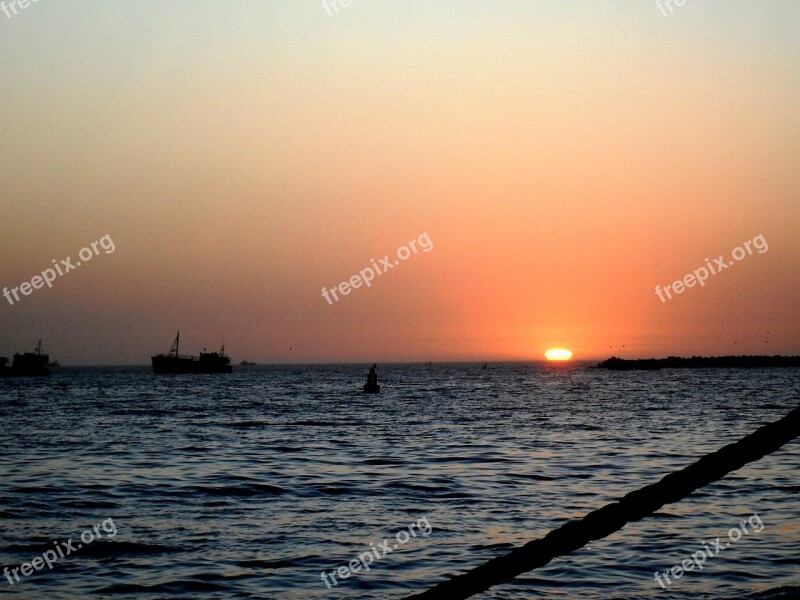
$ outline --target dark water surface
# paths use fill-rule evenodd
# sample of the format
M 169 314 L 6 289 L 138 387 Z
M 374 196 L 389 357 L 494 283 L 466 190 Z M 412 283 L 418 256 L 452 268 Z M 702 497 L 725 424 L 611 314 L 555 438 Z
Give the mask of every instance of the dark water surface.
M 148 369 L 61 369 L 49 379 L 0 382 L 0 565 L 13 568 L 72 538 L 110 518 L 117 533 L 95 541 L 13 585 L 0 578 L 0 595 L 23 598 L 402 598 L 548 532 L 570 518 L 577 518 L 783 416 L 799 403 L 800 369 L 610 372 L 575 366 L 521 365 L 381 365 L 382 394 L 361 395 L 366 366 L 248 368 L 227 376 L 153 376 Z M 478 598 L 729 598 L 800 585 L 800 443 L 796 442 L 645 520 Z M 653 571 L 666 571 L 690 556 L 756 512 L 764 524 L 664 590 L 654 581 Z M 319 575 L 340 567 L 424 518 L 433 527 L 329 590 Z

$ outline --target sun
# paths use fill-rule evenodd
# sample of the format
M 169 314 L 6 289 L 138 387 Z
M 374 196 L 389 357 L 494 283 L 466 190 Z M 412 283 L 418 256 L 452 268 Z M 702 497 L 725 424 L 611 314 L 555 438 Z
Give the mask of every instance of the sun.
M 566 361 L 572 359 L 573 354 L 570 350 L 561 348 L 557 348 L 553 349 L 550 349 L 545 352 L 545 357 L 550 361 Z

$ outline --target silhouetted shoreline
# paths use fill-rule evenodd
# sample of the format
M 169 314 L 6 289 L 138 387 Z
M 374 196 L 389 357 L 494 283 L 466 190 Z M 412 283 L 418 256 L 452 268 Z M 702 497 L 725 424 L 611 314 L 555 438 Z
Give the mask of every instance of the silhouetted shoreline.
M 751 368 L 800 367 L 800 356 L 741 356 L 702 357 L 694 356 L 687 358 L 672 356 L 661 359 L 638 359 L 632 360 L 622 359 L 614 356 L 598 364 L 597 368 L 613 370 L 656 370 L 664 368 L 686 369 L 707 368 Z

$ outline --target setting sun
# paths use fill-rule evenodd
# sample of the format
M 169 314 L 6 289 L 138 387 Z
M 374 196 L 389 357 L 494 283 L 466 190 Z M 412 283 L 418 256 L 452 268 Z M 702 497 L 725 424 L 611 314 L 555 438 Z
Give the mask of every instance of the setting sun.
M 573 354 L 570 350 L 564 349 L 550 349 L 545 352 L 545 356 L 547 360 L 554 361 L 564 361 L 572 359 Z

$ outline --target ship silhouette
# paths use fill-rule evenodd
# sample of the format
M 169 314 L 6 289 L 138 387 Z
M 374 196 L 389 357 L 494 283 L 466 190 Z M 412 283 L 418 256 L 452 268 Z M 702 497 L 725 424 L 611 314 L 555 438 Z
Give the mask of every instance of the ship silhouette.
M 199 374 L 232 373 L 231 359 L 225 354 L 224 344 L 219 352 L 201 352 L 199 356 L 179 355 L 180 330 L 177 335 L 168 353 L 153 355 L 152 360 L 153 369 L 155 374 Z
M 14 354 L 11 368 L 7 367 L 8 359 L 5 357 L 0 357 L 0 376 L 4 377 L 11 376 L 46 376 L 51 374 L 49 369 L 50 363 L 48 354 L 44 354 L 42 350 L 41 340 L 40 339 L 34 352 L 28 352 L 21 354 Z

